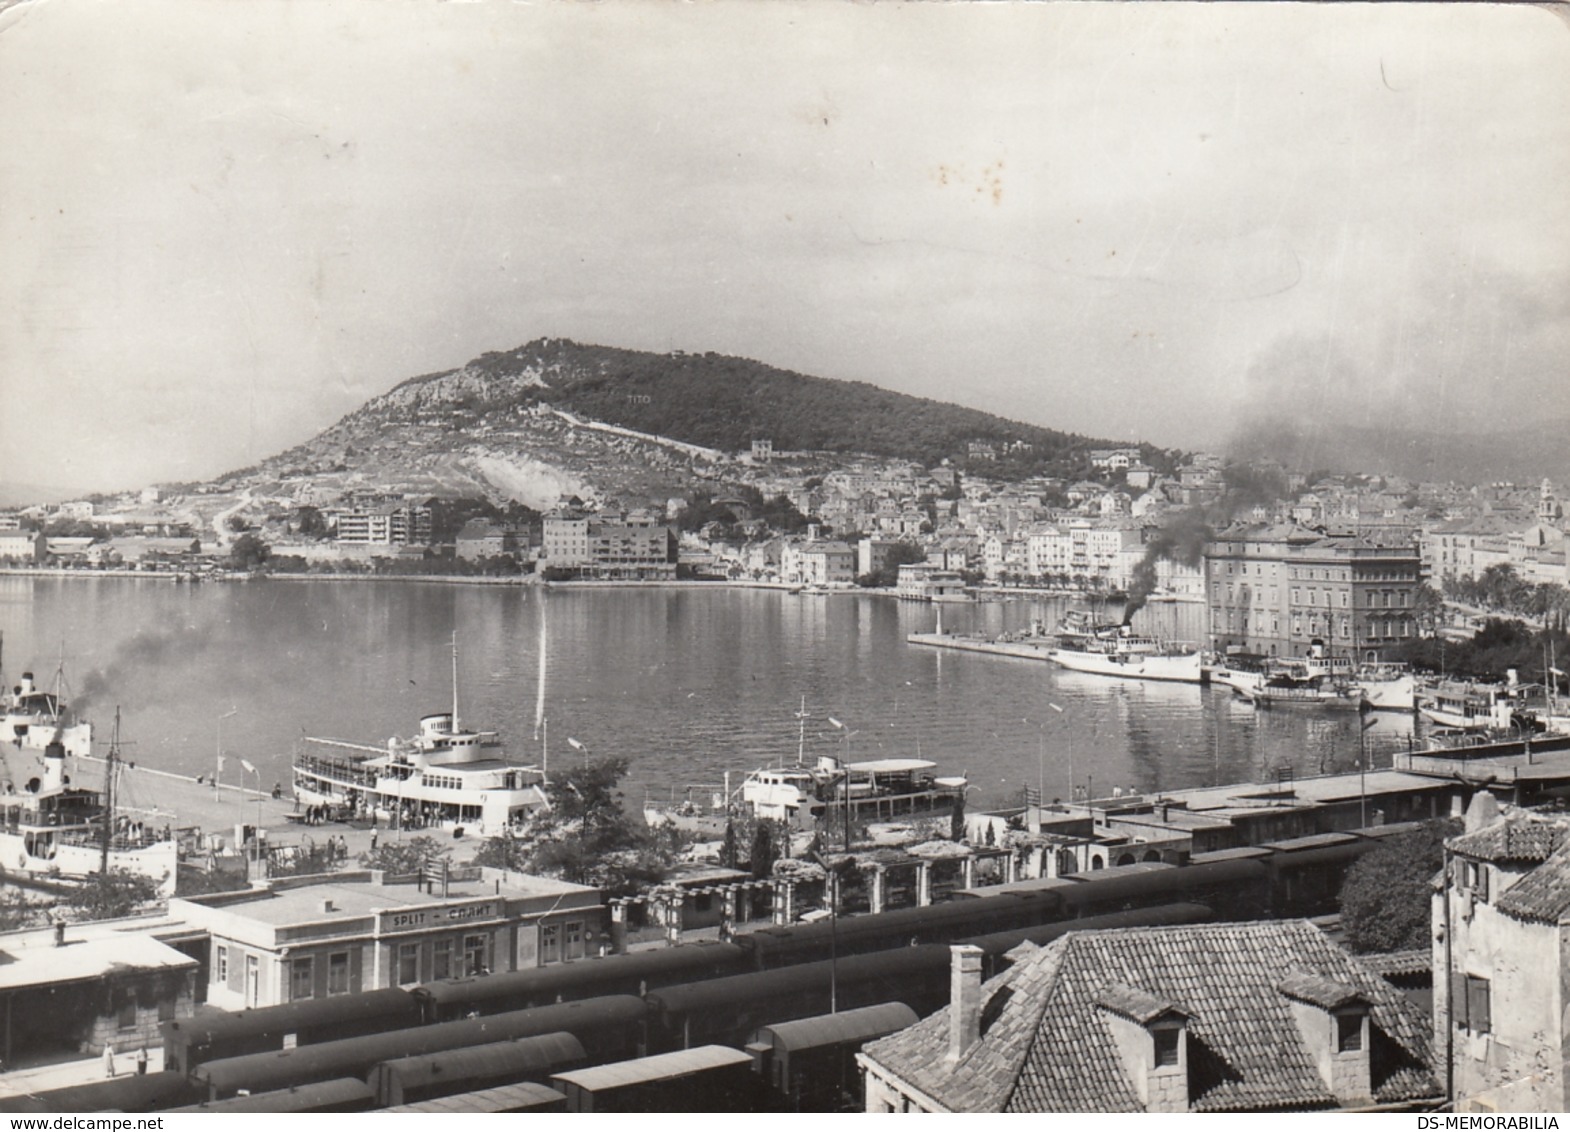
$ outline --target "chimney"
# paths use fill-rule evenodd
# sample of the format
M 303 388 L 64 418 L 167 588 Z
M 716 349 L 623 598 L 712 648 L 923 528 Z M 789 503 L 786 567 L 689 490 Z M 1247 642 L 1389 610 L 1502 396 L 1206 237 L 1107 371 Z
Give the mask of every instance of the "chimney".
M 66 924 L 64 920 L 56 920 L 54 924 L 54 947 L 63 947 L 65 944 L 65 932 Z
M 1468 834 L 1492 825 L 1499 820 L 1499 808 L 1496 798 L 1485 789 L 1476 792 L 1467 807 L 1464 819 L 1464 829 Z
M 64 767 L 65 749 L 57 737 L 47 744 L 44 751 L 44 769 L 42 790 L 47 791 L 62 787 L 65 783 Z
M 951 985 L 949 1009 L 949 1047 L 947 1059 L 950 1063 L 959 1062 L 970 1050 L 980 1038 L 981 994 L 981 970 L 983 951 L 978 946 L 961 944 L 951 946 Z

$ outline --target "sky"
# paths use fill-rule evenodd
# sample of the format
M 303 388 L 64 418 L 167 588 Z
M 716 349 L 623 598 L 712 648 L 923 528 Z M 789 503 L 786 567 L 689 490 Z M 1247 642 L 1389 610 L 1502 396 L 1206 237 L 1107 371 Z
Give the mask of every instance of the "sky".
M 1439 433 L 1485 420 L 1570 418 L 1564 371 L 1570 328 L 1570 22 L 1540 8 L 1457 4 L 776 2 L 320 0 L 23 0 L 0 12 L 0 482 L 105 490 L 213 476 L 297 444 L 396 382 L 546 336 L 640 349 L 739 354 L 797 371 L 876 384 L 1101 438 L 1220 449 L 1281 420 L 1397 421 Z

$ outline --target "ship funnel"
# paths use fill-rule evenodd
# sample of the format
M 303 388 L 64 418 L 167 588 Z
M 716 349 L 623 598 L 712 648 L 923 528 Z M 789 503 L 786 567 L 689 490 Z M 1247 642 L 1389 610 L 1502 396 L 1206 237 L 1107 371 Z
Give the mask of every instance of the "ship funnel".
M 64 786 L 64 771 L 65 749 L 57 737 L 44 748 L 44 771 L 42 789 L 46 791 Z

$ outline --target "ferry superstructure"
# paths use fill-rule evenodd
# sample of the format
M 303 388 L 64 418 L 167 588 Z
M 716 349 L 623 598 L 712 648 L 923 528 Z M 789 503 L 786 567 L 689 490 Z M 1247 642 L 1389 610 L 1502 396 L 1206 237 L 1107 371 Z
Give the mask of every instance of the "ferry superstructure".
M 454 700 L 451 710 L 422 716 L 418 733 L 411 740 L 390 739 L 384 748 L 334 739 L 306 738 L 293 764 L 295 798 L 304 806 L 324 806 L 352 817 L 376 818 L 395 826 L 438 827 L 489 838 L 520 827 L 533 812 L 549 807 L 542 770 L 508 761 L 496 733 L 471 730 L 462 726 L 457 709 L 456 646 L 453 660 Z

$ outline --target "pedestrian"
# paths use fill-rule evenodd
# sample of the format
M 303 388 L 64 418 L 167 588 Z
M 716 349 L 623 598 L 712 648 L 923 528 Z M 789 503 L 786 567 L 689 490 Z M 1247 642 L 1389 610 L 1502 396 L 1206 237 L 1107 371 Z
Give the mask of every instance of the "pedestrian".
M 116 1075 L 114 1056 L 114 1050 L 112 1044 L 106 1043 L 103 1053 L 103 1059 L 105 1071 L 108 1078 L 114 1078 Z
M 376 850 L 378 845 L 378 831 L 373 824 L 371 831 L 370 842 L 370 849 L 373 854 Z
M 139 1049 L 136 1058 L 137 1076 L 145 1076 L 147 1072 L 148 1060 L 148 1052 L 144 1043 Z

